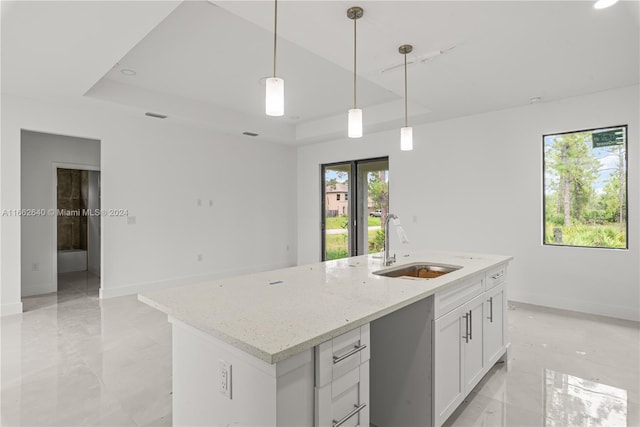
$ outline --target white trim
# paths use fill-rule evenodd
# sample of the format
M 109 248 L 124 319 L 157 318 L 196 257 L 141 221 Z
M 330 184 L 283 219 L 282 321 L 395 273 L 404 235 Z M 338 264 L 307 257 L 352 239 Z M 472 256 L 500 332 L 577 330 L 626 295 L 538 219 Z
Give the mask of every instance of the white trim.
M 100 171 L 100 165 L 96 166 L 87 164 L 64 162 L 52 162 L 52 204 L 53 208 L 57 213 L 57 168 L 97 171 Z M 57 292 L 58 288 L 57 277 L 58 277 L 57 258 L 57 215 L 51 216 L 53 233 L 52 244 L 52 275 L 50 279 L 53 284 L 55 289 L 54 292 Z M 100 250 L 102 258 L 102 238 Z M 101 269 L 102 267 L 102 259 L 101 261 Z M 102 229 L 102 222 L 101 224 L 101 231 Z
M 2 317 L 17 314 L 21 314 L 23 311 L 23 306 L 22 302 L 17 302 L 19 303 L 2 304 L 0 307 L 0 317 Z
M 572 311 L 594 315 L 634 321 L 640 322 L 640 307 L 637 305 L 634 307 L 597 303 L 589 301 L 583 301 L 576 299 L 561 298 L 554 296 L 550 298 L 539 295 L 518 293 L 517 299 L 510 297 L 509 302 L 519 302 L 563 310 Z
M 51 291 L 52 287 L 55 287 L 55 283 L 48 283 L 43 283 L 29 284 L 29 293 L 21 293 L 21 298 L 29 297 L 32 296 L 50 294 L 57 291 Z
M 290 264 L 273 264 L 271 265 L 262 265 L 249 268 L 241 269 L 220 271 L 201 275 L 187 276 L 158 281 L 137 283 L 121 286 L 105 288 L 103 281 L 101 284 L 99 298 L 104 299 L 163 289 L 209 281 L 229 277 L 290 267 L 294 265 Z

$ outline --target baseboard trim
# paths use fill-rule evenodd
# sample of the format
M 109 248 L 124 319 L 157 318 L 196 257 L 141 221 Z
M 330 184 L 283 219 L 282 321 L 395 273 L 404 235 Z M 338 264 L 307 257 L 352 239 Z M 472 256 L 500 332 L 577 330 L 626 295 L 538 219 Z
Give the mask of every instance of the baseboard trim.
M 103 283 L 99 293 L 99 299 L 105 299 L 135 294 L 143 292 L 165 289 L 180 286 L 215 280 L 223 278 L 272 270 L 294 266 L 293 264 L 279 265 L 263 265 L 242 269 L 221 271 L 200 275 L 188 276 L 153 282 L 147 282 L 115 287 L 105 287 Z
M 530 294 L 519 294 L 515 296 L 510 295 L 509 301 L 519 302 L 558 309 L 614 318 L 633 321 L 640 322 L 640 307 L 632 307 L 604 304 L 571 299 L 559 298 L 555 295 L 552 299 L 542 296 Z
M 57 292 L 57 283 L 38 283 L 36 284 L 23 284 L 21 287 L 22 292 L 21 297 L 27 297 L 52 293 Z
M 23 311 L 23 306 L 22 302 L 18 302 L 16 303 L 4 304 L 0 305 L 0 317 L 2 317 L 17 314 L 21 314 Z

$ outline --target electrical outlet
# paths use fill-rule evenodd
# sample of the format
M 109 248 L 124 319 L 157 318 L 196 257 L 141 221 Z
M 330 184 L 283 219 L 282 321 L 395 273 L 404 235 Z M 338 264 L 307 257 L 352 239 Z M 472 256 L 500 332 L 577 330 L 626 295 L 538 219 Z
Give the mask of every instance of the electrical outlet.
M 197 260 L 198 262 L 202 262 L 203 260 L 203 256 L 202 254 L 198 254 L 197 256 Z
M 220 393 L 224 395 L 230 399 L 232 399 L 232 365 L 224 360 L 219 360 L 220 372 L 220 378 L 219 389 Z
M 36 262 L 32 264 L 32 271 L 36 272 L 39 271 L 39 264 L 40 263 Z
M 212 201 L 210 198 L 209 203 L 209 207 L 213 207 L 214 205 L 213 199 Z
M 202 206 L 202 201 L 201 199 L 197 199 L 197 206 L 200 207 Z

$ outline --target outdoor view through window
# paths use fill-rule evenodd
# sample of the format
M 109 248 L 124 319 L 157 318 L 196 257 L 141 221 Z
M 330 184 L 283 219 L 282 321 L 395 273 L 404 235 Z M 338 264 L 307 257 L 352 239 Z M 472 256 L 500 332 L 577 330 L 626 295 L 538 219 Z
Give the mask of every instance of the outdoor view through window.
M 553 245 L 608 248 L 627 248 L 627 126 L 612 127 L 543 136 L 544 154 L 544 222 L 543 241 L 545 245 Z

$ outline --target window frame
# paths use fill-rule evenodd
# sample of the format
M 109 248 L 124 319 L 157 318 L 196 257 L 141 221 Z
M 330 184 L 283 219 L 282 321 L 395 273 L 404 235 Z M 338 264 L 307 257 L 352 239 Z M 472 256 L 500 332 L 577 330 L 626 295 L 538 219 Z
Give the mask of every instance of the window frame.
M 624 125 L 602 126 L 578 130 L 546 133 L 542 135 L 542 208 L 541 217 L 542 233 L 541 238 L 543 247 L 558 247 L 581 248 L 610 250 L 629 251 L 629 245 L 629 174 L 629 124 Z M 625 247 L 587 246 L 564 244 L 558 244 L 546 243 L 546 196 L 545 192 L 546 182 L 546 167 L 545 138 L 551 136 L 557 136 L 610 129 L 616 128 L 625 128 L 625 172 L 624 176 L 625 182 L 625 200 L 624 204 L 626 208 L 625 216 L 626 220 L 625 233 Z

